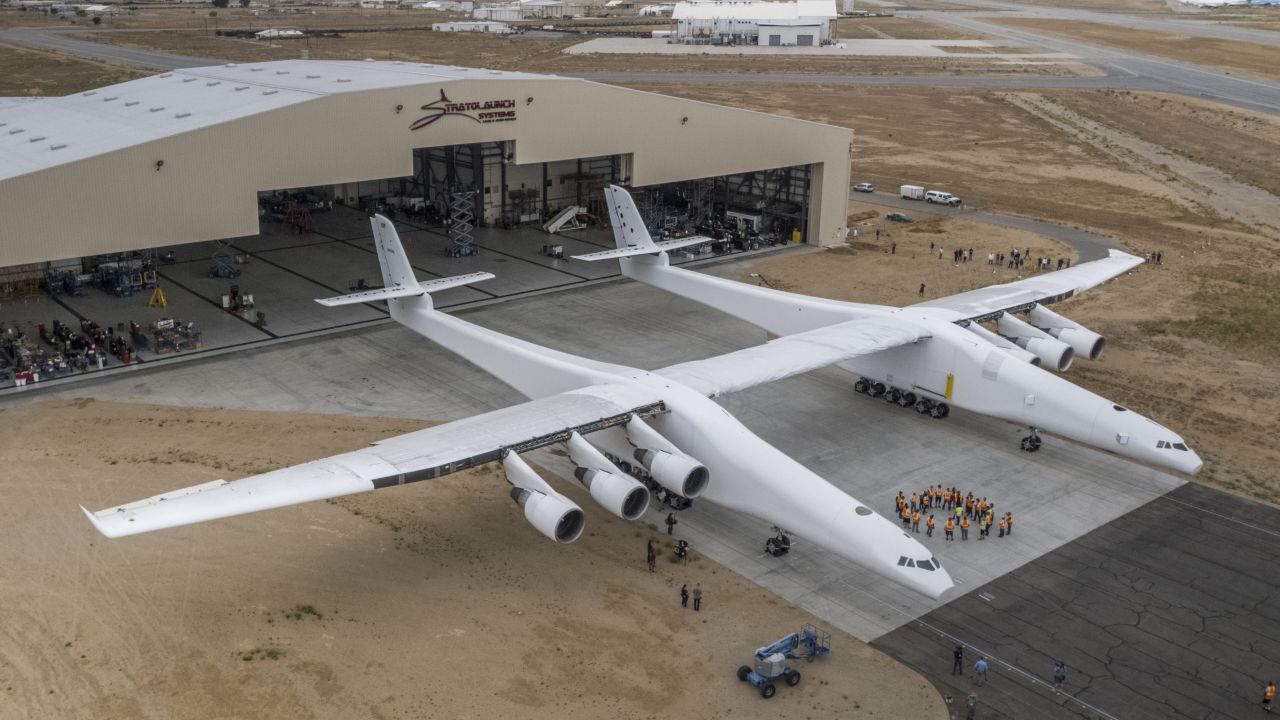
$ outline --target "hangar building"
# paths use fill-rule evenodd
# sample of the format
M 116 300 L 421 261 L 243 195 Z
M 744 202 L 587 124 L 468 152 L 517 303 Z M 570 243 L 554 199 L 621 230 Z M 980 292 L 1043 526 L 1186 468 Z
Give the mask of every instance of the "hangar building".
M 297 60 L 182 69 L 69 96 L 0 106 L 0 268 L 257 234 L 264 198 L 279 190 L 302 192 L 316 201 L 365 208 L 382 203 L 417 203 L 447 213 L 463 187 L 477 225 L 510 226 L 543 220 L 565 205 L 582 206 L 604 218 L 601 189 L 606 182 L 632 186 L 658 204 L 676 197 L 701 213 L 731 211 L 811 244 L 826 245 L 844 240 L 852 130 L 561 77 L 398 62 Z

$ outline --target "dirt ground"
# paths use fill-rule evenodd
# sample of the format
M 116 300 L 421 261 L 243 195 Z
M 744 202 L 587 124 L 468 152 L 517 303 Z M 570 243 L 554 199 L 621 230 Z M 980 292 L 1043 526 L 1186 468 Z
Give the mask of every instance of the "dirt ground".
M 230 479 L 362 446 L 371 440 L 420 428 L 414 421 L 100 403 L 88 400 L 36 402 L 0 408 L 0 424 L 23 431 L 0 434 L 0 455 L 5 462 L 0 551 L 0 718 L 450 718 L 539 717 L 575 718 L 754 717 L 766 709 L 758 694 L 734 676 L 757 647 L 816 619 L 700 555 L 685 566 L 668 559 L 666 537 L 641 524 L 617 520 L 571 489 L 588 514 L 588 532 L 573 546 L 555 546 L 521 521 L 498 472 L 488 467 L 423 484 L 111 541 L 96 534 L 76 505 L 97 508 L 216 478 Z M 848 635 L 834 632 L 832 656 L 803 666 L 800 686 L 781 688 L 766 710 L 791 717 L 946 718 L 940 694 L 918 674 Z M 701 614 L 679 608 L 679 584 L 700 584 L 706 597 Z M 652 537 L 663 551 L 656 575 L 644 570 L 644 544 Z
M 1198 481 L 1269 502 L 1280 503 L 1280 369 L 1273 360 L 1280 351 L 1280 233 L 1273 223 L 1250 224 L 1233 217 L 1237 190 L 1265 198 L 1255 214 L 1276 206 L 1271 158 L 1280 120 L 1181 97 L 1096 91 L 1037 93 L 975 92 L 919 88 L 742 88 L 698 85 L 653 87 L 664 92 L 855 128 L 853 182 L 871 181 L 884 190 L 905 183 L 942 187 L 985 209 L 1049 220 L 1097 231 L 1138 252 L 1162 252 L 1163 265 L 1139 270 L 1061 305 L 1061 312 L 1108 336 L 1108 348 L 1100 363 L 1077 362 L 1068 375 L 1074 381 L 1173 428 L 1189 439 L 1207 461 Z M 930 294 L 965 289 L 983 278 L 984 266 L 931 277 L 909 250 L 931 240 L 949 248 L 972 245 L 986 261 L 982 232 L 947 219 L 928 237 L 894 229 L 900 252 L 887 257 L 885 237 L 873 251 L 862 234 L 853 249 L 761 260 L 742 273 L 758 272 L 812 294 L 882 303 L 909 302 L 922 281 Z M 1154 150 L 1139 142 L 1143 137 L 1160 147 Z
M 146 74 L 125 67 L 92 61 L 57 53 L 0 45 L 0 66 L 4 71 L 0 73 L 0 96 L 59 96 L 142 77 Z
M 889 16 L 858 18 L 841 18 L 836 21 L 836 36 L 840 39 L 866 39 L 883 38 L 906 39 L 983 39 L 980 35 L 921 19 Z
M 1016 74 L 1088 75 L 1097 71 L 1078 62 L 1028 65 L 971 58 L 910 58 L 843 56 L 645 55 L 566 55 L 561 50 L 588 39 L 582 36 L 505 38 L 465 33 L 437 33 L 425 31 L 390 31 L 288 41 L 261 42 L 209 35 L 199 31 L 127 31 L 95 33 L 94 40 L 127 46 L 237 61 L 268 60 L 299 58 L 305 48 L 312 59 L 378 59 L 414 61 L 535 72 L 640 71 L 669 73 L 762 72 L 885 75 L 935 74 L 939 75 Z
M 1012 26 L 1031 29 L 1083 41 L 1096 43 L 1250 75 L 1274 81 L 1280 79 L 1279 50 L 1273 46 L 1197 36 L 1142 30 L 1082 21 L 1007 18 L 993 21 Z

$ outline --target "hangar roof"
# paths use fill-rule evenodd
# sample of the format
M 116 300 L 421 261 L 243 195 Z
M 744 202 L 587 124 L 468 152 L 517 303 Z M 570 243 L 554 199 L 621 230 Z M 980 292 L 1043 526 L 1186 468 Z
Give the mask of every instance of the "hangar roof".
M 0 180 L 10 178 L 142 143 L 338 93 L 460 80 L 501 79 L 547 80 L 554 76 L 390 61 L 318 61 L 292 60 L 181 69 L 81 93 L 33 102 L 0 103 Z

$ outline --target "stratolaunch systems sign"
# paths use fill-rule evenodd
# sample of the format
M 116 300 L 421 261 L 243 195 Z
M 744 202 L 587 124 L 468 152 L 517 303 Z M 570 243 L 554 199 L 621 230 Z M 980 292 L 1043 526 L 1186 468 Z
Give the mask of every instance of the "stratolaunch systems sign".
M 431 125 L 447 116 L 459 116 L 468 118 L 479 123 L 490 123 L 516 120 L 515 99 L 477 101 L 473 102 L 454 102 L 447 97 L 443 89 L 440 90 L 440 99 L 420 107 L 426 114 L 411 124 L 410 131 L 415 130 Z

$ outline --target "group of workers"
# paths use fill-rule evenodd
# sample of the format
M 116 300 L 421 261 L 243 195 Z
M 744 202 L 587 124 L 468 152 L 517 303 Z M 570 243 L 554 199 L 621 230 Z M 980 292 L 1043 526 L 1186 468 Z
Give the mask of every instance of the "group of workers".
M 958 528 L 961 541 L 967 541 L 972 523 L 978 524 L 978 539 L 982 540 L 989 536 L 992 527 L 997 527 L 999 539 L 1012 534 L 1014 515 L 1009 511 L 997 517 L 994 503 L 990 503 L 985 497 L 978 498 L 971 492 L 965 494 L 955 487 L 945 489 L 939 484 L 907 497 L 904 492 L 899 492 L 895 499 L 896 515 L 901 519 L 904 530 L 919 533 L 923 517 L 927 536 L 932 538 L 937 524 L 936 513 L 943 512 L 945 520 L 943 528 L 946 541 L 953 541 Z

